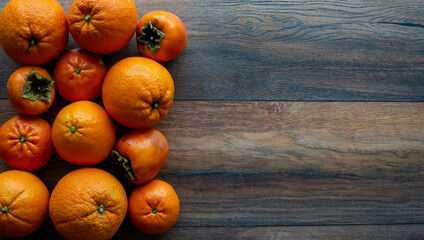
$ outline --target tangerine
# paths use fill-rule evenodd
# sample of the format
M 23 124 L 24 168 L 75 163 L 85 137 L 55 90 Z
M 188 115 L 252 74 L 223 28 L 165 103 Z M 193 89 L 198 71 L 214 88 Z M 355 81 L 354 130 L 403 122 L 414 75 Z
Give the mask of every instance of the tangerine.
M 30 171 L 34 171 L 39 169 L 45 165 L 50 159 L 54 151 L 51 138 L 51 125 L 41 118 L 36 116 L 26 116 L 20 114 L 10 119 L 0 127 L 0 156 L 9 167 Z
M 101 58 L 95 55 L 81 49 L 72 49 L 61 56 L 54 67 L 54 72 L 53 76 L 55 80 L 55 85 L 58 92 L 61 96 L 70 101 L 88 100 L 92 100 L 99 96 L 101 92 L 101 88 L 106 72 L 106 67 Z
M 65 160 L 72 163 L 80 165 L 91 165 L 99 163 L 107 158 L 115 143 L 116 137 L 114 124 L 104 109 L 99 105 L 93 102 L 87 101 L 77 101 L 66 106 L 58 113 L 52 127 L 52 138 L 53 144 L 58 154 Z
M 152 235 L 164 233 L 170 229 L 177 221 L 180 209 L 180 202 L 177 194 L 171 185 L 161 180 L 153 180 L 134 189 L 130 196 L 128 212 L 131 222 L 137 229 L 146 234 Z

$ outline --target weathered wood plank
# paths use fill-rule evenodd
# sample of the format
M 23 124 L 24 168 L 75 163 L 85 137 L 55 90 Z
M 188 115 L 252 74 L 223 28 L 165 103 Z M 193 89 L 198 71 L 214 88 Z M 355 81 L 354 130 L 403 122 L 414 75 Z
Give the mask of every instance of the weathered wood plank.
M 177 226 L 181 227 L 276 226 L 306 225 L 375 224 L 424 224 L 424 160 L 424 103 L 390 103 L 274 102 L 216 102 L 176 101 L 165 119 L 156 126 L 169 141 L 169 156 L 158 178 L 163 179 L 174 186 L 181 199 L 181 213 Z M 51 191 L 61 176 L 78 167 L 63 161 L 56 154 L 47 166 L 36 172 Z M 111 172 L 122 181 L 129 195 L 134 186 L 123 180 L 109 159 L 97 166 Z M 0 100 L 0 124 L 15 114 L 7 100 Z M 53 110 L 44 116 L 51 122 L 57 112 L 67 102 L 58 100 Z M 118 126 L 119 136 L 129 130 Z M 0 172 L 8 169 L 2 162 Z
M 388 1 L 384 0 L 324 1 L 290 0 L 283 1 L 249 0 L 230 1 L 226 0 L 192 1 L 187 0 L 159 1 L 136 1 L 139 17 L 151 10 L 161 9 L 174 12 L 184 21 L 188 30 L 189 38 L 187 49 L 180 57 L 165 65 L 174 77 L 176 88 L 176 99 L 241 100 L 332 100 L 355 101 L 424 101 L 424 4 L 423 0 Z M 8 77 L 19 65 L 10 59 L 0 49 L 0 98 L 6 98 L 5 85 Z M 134 39 L 123 50 L 104 56 L 108 67 L 125 57 L 138 55 Z M 71 2 L 67 0 L 59 0 L 67 13 Z M 72 39 L 68 47 L 77 47 Z M 7 1 L 1 1 L 1 10 Z
M 347 239 L 379 239 L 383 240 L 396 239 L 422 239 L 424 235 L 424 225 L 370 225 L 366 226 L 343 226 L 295 227 L 248 227 L 244 228 L 236 227 L 213 227 L 207 228 L 201 227 L 197 228 L 175 227 L 165 234 L 158 236 L 146 236 L 142 239 L 210 239 L 214 240 L 231 239 L 259 240 L 302 239 L 308 240 Z M 131 239 L 138 234 L 134 227 L 122 227 L 114 239 Z
M 233 239 L 256 240 L 269 240 L 292 239 L 296 240 L 301 239 L 307 240 L 346 239 L 371 239 L 375 240 L 414 239 L 421 239 L 424 235 L 424 225 L 419 224 L 413 225 L 371 225 L 349 226 L 300 226 L 278 227 L 175 227 L 163 234 L 155 236 L 147 236 L 137 231 L 126 219 L 121 227 L 112 239 L 114 240 L 141 239 L 164 239 L 187 240 L 208 239 L 212 240 Z M 27 237 L 18 239 L 27 240 L 64 239 L 55 230 L 51 222 L 47 221 L 37 232 Z

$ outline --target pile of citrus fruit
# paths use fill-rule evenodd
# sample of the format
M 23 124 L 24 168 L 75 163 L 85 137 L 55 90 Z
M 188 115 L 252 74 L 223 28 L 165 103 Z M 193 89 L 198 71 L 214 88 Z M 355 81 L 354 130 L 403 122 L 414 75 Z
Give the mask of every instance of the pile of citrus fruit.
M 163 181 L 154 179 L 165 163 L 168 153 L 168 144 L 164 135 L 152 127 L 166 116 L 173 102 L 174 94 L 174 83 L 169 71 L 158 62 L 167 62 L 179 56 L 185 48 L 187 41 L 187 32 L 181 20 L 172 13 L 161 11 L 149 12 L 139 22 L 135 3 L 131 0 L 74 0 L 67 15 L 57 0 L 11 0 L 4 8 L 0 15 L 0 45 L 9 57 L 24 65 L 11 75 L 7 83 L 7 94 L 12 105 L 20 114 L 12 118 L 0 127 L 0 157 L 9 167 L 17 169 L 0 173 L 0 236 L 15 238 L 25 236 L 36 231 L 49 215 L 58 233 L 68 239 L 109 239 L 116 233 L 127 213 L 132 224 L 144 234 L 159 234 L 168 230 L 176 223 L 180 208 L 179 198 L 171 185 Z M 63 160 L 77 165 L 86 166 L 98 164 L 110 156 L 129 181 L 138 185 L 128 198 L 120 181 L 106 171 L 92 167 L 83 167 L 68 173 L 56 185 L 51 195 L 43 182 L 29 171 L 35 171 L 46 165 L 55 150 Z M 95 54 L 110 53 L 122 49 L 133 37 L 136 32 L 137 47 L 141 55 L 123 59 L 107 69 L 101 58 Z M 52 126 L 38 115 L 50 110 L 57 94 L 71 102 L 59 111 Z M 67 44 L 69 32 L 82 49 L 75 49 L 63 52 Z M 132 130 L 117 140 L 115 127 L 117 123 Z M 54 60 L 55 64 L 53 74 L 38 66 Z M 104 107 L 92 101 L 100 96 Z

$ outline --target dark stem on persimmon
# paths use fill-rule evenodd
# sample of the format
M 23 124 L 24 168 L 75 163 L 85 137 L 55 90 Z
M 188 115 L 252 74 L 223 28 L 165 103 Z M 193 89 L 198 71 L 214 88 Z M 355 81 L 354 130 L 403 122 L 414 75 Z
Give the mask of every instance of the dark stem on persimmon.
M 165 37 L 165 33 L 163 33 L 160 29 L 155 26 L 149 21 L 150 22 L 145 22 L 143 28 L 142 26 L 140 34 L 138 34 L 137 41 L 141 43 L 147 48 L 154 54 L 159 50 L 161 46 L 161 42 Z
M 130 159 L 125 156 L 121 154 L 117 151 L 112 149 L 111 156 L 114 160 L 114 163 L 119 167 L 120 171 L 122 171 L 126 178 L 130 181 L 135 181 L 137 180 L 132 168 Z
M 53 86 L 54 82 L 53 79 L 47 77 L 43 77 L 37 74 L 33 68 L 25 77 L 25 82 L 23 90 L 23 94 L 22 97 L 33 101 L 37 100 L 44 101 L 50 103 L 51 101 Z

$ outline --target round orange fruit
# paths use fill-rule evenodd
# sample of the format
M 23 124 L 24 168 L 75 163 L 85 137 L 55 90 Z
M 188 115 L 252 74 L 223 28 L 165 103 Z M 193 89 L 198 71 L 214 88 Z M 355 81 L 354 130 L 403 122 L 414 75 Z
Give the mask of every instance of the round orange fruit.
M 157 130 L 150 128 L 143 129 L 135 130 L 126 134 L 117 141 L 115 148 L 111 154 L 115 162 L 124 173 L 128 180 L 134 183 L 139 184 L 147 182 L 153 179 L 160 171 L 164 164 L 168 154 L 168 146 L 166 138 Z
M 34 171 L 39 169 L 45 165 L 50 159 L 53 153 L 53 147 L 51 137 L 51 125 L 41 118 L 36 116 L 26 116 L 20 114 L 10 119 L 0 127 L 0 156 L 7 165 L 14 168 L 30 171 Z
M 54 81 L 46 70 L 40 67 L 32 66 L 24 66 L 15 71 L 9 78 L 7 84 L 7 95 L 13 107 L 18 111 L 26 115 L 37 115 L 45 112 L 50 108 L 54 101 L 56 93 L 54 86 Z
M 101 92 L 101 88 L 106 72 L 106 67 L 101 58 L 95 55 L 81 49 L 73 49 L 62 55 L 55 65 L 53 77 L 54 77 L 56 89 L 60 95 L 70 101 L 88 100 L 92 100 L 99 96 Z
M 55 58 L 65 49 L 68 39 L 68 31 L 66 14 L 60 4 L 55 0 L 34 0 L 30 1 L 24 0 L 11 0 L 4 8 L 0 16 L 0 43 L 6 54 L 19 63 L 29 65 L 41 65 L 51 61 Z
M 133 0 L 74 0 L 68 13 L 68 24 L 71 35 L 80 46 L 92 52 L 100 54 L 109 53 L 120 50 L 129 42 L 134 35 L 138 19 L 136 7 Z
M 51 219 L 57 231 L 65 238 L 71 240 L 104 240 L 112 238 L 117 231 L 125 217 L 128 205 L 126 193 L 120 182 L 111 174 L 103 170 L 95 168 L 82 168 L 71 172 L 64 176 L 56 185 L 52 193 L 49 205 L 49 211 Z
M 48 214 L 49 197 L 50 195 L 48 190 L 44 183 L 37 177 L 31 173 L 19 170 L 10 170 L 0 174 L 0 236 L 11 238 L 23 237 L 32 233 L 39 229 L 42 224 L 45 220 Z
M 88 101 L 79 101 L 70 104 L 63 108 L 57 115 L 52 127 L 52 138 L 53 144 L 58 154 L 65 160 L 72 163 L 80 165 L 91 165 L 99 163 L 108 157 L 115 143 L 116 137 L 114 124 L 104 109 L 98 104 Z
M 180 209 L 180 204 L 179 199 L 175 191 L 171 185 L 161 180 L 153 180 L 134 189 L 130 196 L 128 212 L 131 222 L 137 229 L 146 234 L 152 235 L 164 233 L 170 229 L 177 221 Z
M 102 88 L 102 98 L 106 110 L 113 119 L 124 126 L 130 128 L 142 128 L 151 127 L 157 123 L 166 116 L 173 102 L 174 94 L 174 83 L 172 78 L 167 69 L 155 61 L 144 57 L 130 57 L 124 59 L 113 65 L 107 73 Z

